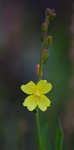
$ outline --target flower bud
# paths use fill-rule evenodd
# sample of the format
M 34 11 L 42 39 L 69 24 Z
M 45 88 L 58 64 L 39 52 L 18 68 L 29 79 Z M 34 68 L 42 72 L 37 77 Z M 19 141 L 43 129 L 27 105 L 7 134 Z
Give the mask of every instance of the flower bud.
M 45 37 L 46 39 L 47 33 L 46 32 L 42 32 L 41 39 L 41 41 L 44 41 Z
M 48 36 L 46 45 L 47 47 L 47 49 L 50 45 L 52 41 L 52 36 Z
M 47 30 L 47 23 L 45 22 L 43 23 L 42 24 L 42 28 L 41 26 L 42 32 L 46 32 Z
M 47 8 L 45 12 L 45 15 L 48 16 L 50 15 L 51 11 L 51 9 Z
M 52 16 L 55 17 L 56 15 L 55 9 L 52 9 Z
M 55 10 L 56 9 L 51 9 L 47 8 L 45 14 L 47 16 L 55 16 L 56 15 Z
M 40 65 L 38 63 L 36 66 L 36 71 L 37 75 L 39 75 Z
M 48 53 L 48 48 L 45 48 L 44 51 L 46 53 Z
M 55 9 L 51 9 L 47 8 L 46 11 L 45 16 L 46 14 L 46 19 L 48 20 L 48 24 L 50 21 L 54 21 L 53 20 L 56 16 Z

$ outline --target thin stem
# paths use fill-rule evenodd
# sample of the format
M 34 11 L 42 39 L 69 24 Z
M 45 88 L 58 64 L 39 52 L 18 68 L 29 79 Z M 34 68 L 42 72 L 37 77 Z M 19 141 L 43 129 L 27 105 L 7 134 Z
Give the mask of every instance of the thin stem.
M 37 109 L 36 116 L 36 120 L 37 132 L 38 140 L 39 150 L 42 150 L 41 138 L 40 131 L 40 126 L 39 117 L 39 113 Z
M 38 81 L 41 79 L 43 71 L 43 61 L 42 63 L 43 59 L 42 61 L 42 56 L 44 48 L 44 43 L 43 41 L 42 45 L 40 57 L 40 68 L 39 72 Z
M 43 42 L 42 43 L 41 51 L 40 56 L 40 68 L 38 78 L 38 80 L 39 82 L 42 77 L 43 69 L 44 64 L 43 63 L 43 58 L 42 57 L 44 49 L 44 46 L 46 39 L 47 36 L 46 36 Z M 42 140 L 41 142 L 40 128 L 39 115 L 39 111 L 37 109 L 36 116 L 36 120 L 37 132 L 38 138 L 39 150 L 42 150 L 42 142 L 41 144 Z M 47 31 L 46 30 L 46 35 L 47 35 Z M 48 24 L 47 25 L 48 27 Z M 48 28 L 47 29 L 48 31 Z

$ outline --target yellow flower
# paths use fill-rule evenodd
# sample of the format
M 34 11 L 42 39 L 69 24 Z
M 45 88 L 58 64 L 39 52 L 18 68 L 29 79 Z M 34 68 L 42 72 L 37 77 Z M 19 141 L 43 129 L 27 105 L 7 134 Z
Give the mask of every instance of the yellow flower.
M 50 99 L 48 99 L 48 97 L 43 94 L 47 94 L 50 90 L 51 92 L 52 86 L 52 84 L 47 82 L 47 80 L 40 80 L 36 85 L 35 83 L 31 81 L 28 83 L 24 85 L 21 85 L 21 90 L 25 93 L 29 95 L 30 96 L 26 97 L 23 103 L 24 104 L 22 105 L 27 107 L 29 111 L 33 111 L 33 110 L 37 108 L 35 107 L 39 107 L 41 111 L 46 111 L 47 110 L 47 106 L 48 108 L 51 104 Z

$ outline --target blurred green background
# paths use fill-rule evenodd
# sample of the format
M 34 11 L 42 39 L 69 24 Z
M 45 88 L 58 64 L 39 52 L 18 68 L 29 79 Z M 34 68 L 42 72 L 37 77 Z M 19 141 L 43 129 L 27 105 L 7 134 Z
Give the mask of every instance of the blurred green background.
M 45 67 L 43 78 L 53 83 L 53 89 L 49 96 L 52 101 L 52 107 L 48 111 L 44 113 L 40 112 L 40 119 L 42 128 L 44 133 L 46 124 L 48 124 L 48 135 L 47 148 L 49 144 L 51 149 L 52 150 L 56 150 L 55 146 L 56 144 L 56 135 L 57 121 L 59 117 L 61 119 L 62 125 L 64 132 L 64 141 L 63 150 L 74 150 L 74 141 L 73 143 L 74 137 L 74 76 L 73 78 L 74 73 L 73 68 L 74 68 L 73 35 L 74 29 L 73 25 L 74 14 L 73 16 L 74 10 L 74 6 L 72 0 L 61 0 L 63 1 L 55 0 L 51 0 L 53 1 L 48 0 L 44 1 L 40 0 L 12 0 L 1 0 L 0 3 L 0 149 L 3 150 L 36 150 L 36 135 L 35 114 L 30 112 L 25 108 L 22 107 L 22 103 L 24 99 L 25 95 L 20 91 L 20 86 L 22 83 L 26 83 L 31 80 L 36 81 L 37 77 L 35 70 L 35 66 L 39 63 L 41 43 L 40 39 L 41 23 L 44 19 L 44 13 L 46 8 L 55 8 L 57 16 L 55 21 L 50 25 L 49 30 L 49 34 L 53 36 L 53 41 L 51 46 L 49 50 L 49 58 Z

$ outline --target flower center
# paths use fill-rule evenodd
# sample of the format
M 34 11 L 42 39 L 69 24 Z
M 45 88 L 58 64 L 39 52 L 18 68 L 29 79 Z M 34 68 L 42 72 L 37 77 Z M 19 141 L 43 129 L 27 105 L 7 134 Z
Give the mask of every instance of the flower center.
M 41 94 L 39 90 L 36 90 L 35 95 L 37 96 L 41 96 Z

